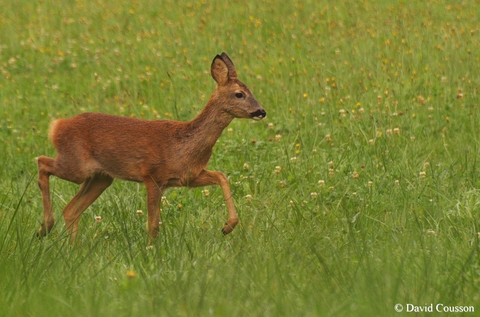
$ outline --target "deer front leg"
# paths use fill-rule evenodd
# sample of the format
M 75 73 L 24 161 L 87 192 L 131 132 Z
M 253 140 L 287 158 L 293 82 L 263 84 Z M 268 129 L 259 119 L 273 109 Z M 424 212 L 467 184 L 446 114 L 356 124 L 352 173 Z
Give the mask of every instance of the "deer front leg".
M 224 173 L 219 172 L 203 170 L 199 175 L 188 184 L 188 187 L 196 187 L 212 185 L 220 185 L 222 189 L 226 202 L 228 210 L 228 219 L 224 226 L 222 230 L 223 234 L 228 234 L 233 231 L 233 230 L 239 221 L 238 215 L 235 208 L 228 180 Z
M 144 183 L 146 188 L 147 196 L 148 219 L 147 228 L 148 232 L 149 230 L 150 236 L 149 243 L 151 243 L 153 239 L 157 237 L 159 229 L 160 215 L 160 204 L 161 196 L 163 191 L 154 180 L 150 178 L 145 178 Z

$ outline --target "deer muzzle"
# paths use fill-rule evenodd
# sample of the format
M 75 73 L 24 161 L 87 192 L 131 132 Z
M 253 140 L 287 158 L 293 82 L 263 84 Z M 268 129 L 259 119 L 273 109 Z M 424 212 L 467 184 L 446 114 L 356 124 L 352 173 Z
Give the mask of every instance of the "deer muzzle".
M 266 111 L 264 109 L 260 109 L 254 112 L 250 113 L 252 119 L 256 120 L 257 121 L 264 119 L 266 116 Z

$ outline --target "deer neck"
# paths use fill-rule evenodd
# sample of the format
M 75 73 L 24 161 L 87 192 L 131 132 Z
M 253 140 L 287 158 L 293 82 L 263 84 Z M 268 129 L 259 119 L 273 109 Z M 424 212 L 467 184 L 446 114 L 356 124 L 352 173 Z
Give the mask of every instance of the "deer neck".
M 189 134 L 194 136 L 197 140 L 196 144 L 197 144 L 201 152 L 205 149 L 210 151 L 213 147 L 224 130 L 230 123 L 234 117 L 226 112 L 222 110 L 222 105 L 210 100 L 200 114 L 194 119 L 188 123 Z

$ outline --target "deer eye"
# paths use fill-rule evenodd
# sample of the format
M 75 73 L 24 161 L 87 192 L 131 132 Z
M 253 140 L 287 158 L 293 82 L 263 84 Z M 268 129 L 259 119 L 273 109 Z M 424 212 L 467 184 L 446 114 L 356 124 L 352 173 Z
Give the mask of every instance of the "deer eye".
M 241 99 L 239 98 L 244 98 L 245 97 L 244 93 L 240 92 L 236 93 L 235 92 L 235 97 Z

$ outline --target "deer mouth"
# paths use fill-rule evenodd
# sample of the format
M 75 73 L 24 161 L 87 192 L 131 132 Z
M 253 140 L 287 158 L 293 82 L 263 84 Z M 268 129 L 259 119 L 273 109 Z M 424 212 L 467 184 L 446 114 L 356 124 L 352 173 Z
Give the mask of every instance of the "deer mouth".
M 266 116 L 266 111 L 262 109 L 261 109 L 254 112 L 250 113 L 252 119 L 258 121 L 264 119 Z

